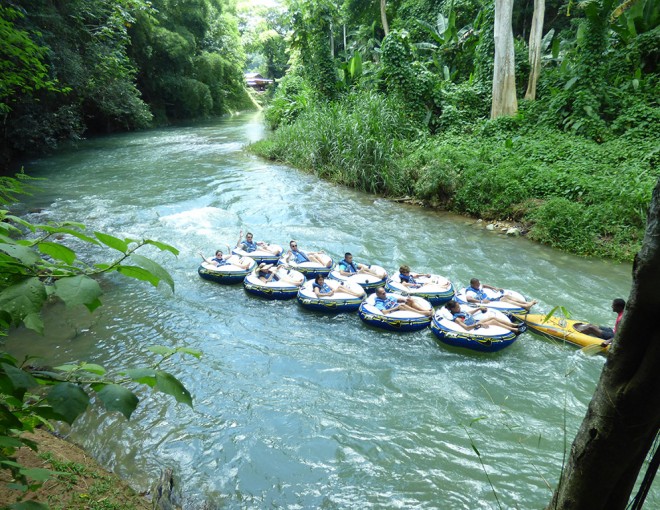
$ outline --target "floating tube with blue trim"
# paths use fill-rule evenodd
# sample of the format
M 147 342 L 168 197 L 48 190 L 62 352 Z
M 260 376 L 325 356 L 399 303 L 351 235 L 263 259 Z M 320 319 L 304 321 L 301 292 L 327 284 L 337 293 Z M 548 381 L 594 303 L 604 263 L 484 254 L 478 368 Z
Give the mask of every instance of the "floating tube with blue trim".
M 502 312 L 508 315 L 526 313 L 529 311 L 517 305 L 500 300 L 503 296 L 508 295 L 520 301 L 527 301 L 523 295 L 513 290 L 508 289 L 504 289 L 501 291 L 496 291 L 484 288 L 483 290 L 486 294 L 489 301 L 488 303 L 482 303 L 482 306 L 486 306 L 490 309 Z M 462 288 L 456 293 L 455 300 L 462 305 L 472 305 L 467 300 L 467 288 Z
M 369 268 L 370 273 L 364 272 L 360 272 L 349 275 L 344 275 L 340 273 L 338 264 L 333 269 L 329 274 L 329 278 L 339 281 L 356 283 L 368 293 L 372 293 L 379 287 L 384 286 L 388 276 L 387 271 L 380 266 L 374 265 L 370 265 Z
M 371 294 L 360 306 L 358 310 L 359 317 L 367 324 L 375 327 L 393 331 L 408 332 L 421 330 L 429 326 L 431 322 L 431 316 L 415 312 L 403 310 L 396 310 L 393 312 L 385 314 L 375 306 L 376 294 Z M 431 311 L 433 310 L 432 305 L 425 299 L 415 296 L 410 296 L 416 303 L 422 307 Z M 388 293 L 387 296 L 397 298 L 406 297 L 399 294 L 392 293 Z
M 516 341 L 518 335 L 502 327 L 492 325 L 477 329 L 467 330 L 453 320 L 453 314 L 443 306 L 435 314 L 430 328 L 439 341 L 450 346 L 465 348 L 481 352 L 496 352 L 508 347 Z M 511 323 L 523 332 L 527 328 L 521 320 L 511 320 L 504 313 L 494 310 L 489 310 L 485 313 L 477 312 L 473 316 L 477 319 L 489 316 L 494 316 Z M 474 309 L 465 305 L 461 305 L 461 311 Z
M 327 277 L 331 270 L 333 262 L 332 258 L 324 253 L 317 253 L 316 257 L 323 263 L 314 262 L 310 261 L 308 262 L 297 263 L 285 255 L 279 259 L 278 264 L 298 271 L 304 275 L 306 279 L 310 280 L 314 279 L 318 274 Z
M 198 273 L 201 278 L 221 284 L 232 284 L 241 283 L 245 278 L 256 266 L 254 260 L 249 257 L 240 257 L 236 255 L 231 255 L 227 260 L 227 264 L 218 267 L 215 263 L 202 262 L 198 269 Z M 250 264 L 246 267 L 244 266 Z
M 416 288 L 408 287 L 403 284 L 398 272 L 387 280 L 385 288 L 389 292 L 394 292 L 406 295 L 417 296 L 427 300 L 434 306 L 440 305 L 450 300 L 454 297 L 455 292 L 453 284 L 446 278 L 440 275 L 431 274 L 430 276 L 419 276 L 414 280 L 423 285 Z
M 297 296 L 298 302 L 305 308 L 310 310 L 335 313 L 356 311 L 359 307 L 366 295 L 365 291 L 357 284 L 353 282 L 341 282 L 334 280 L 328 279 L 324 282 L 335 292 L 330 296 L 318 296 L 314 293 L 313 288 L 314 280 L 308 280 L 299 290 Z M 344 289 L 351 292 L 345 292 Z
M 281 246 L 274 244 L 267 244 L 268 250 L 261 246 L 256 250 L 251 253 L 239 248 L 235 248 L 232 250 L 232 254 L 252 258 L 258 264 L 263 262 L 265 263 L 272 264 L 276 263 L 281 256 L 283 250 Z
M 275 300 L 286 300 L 295 298 L 301 285 L 305 282 L 305 278 L 300 272 L 280 266 L 274 269 L 276 279 L 266 282 L 262 281 L 257 275 L 256 269 L 251 273 L 245 277 L 243 284 L 246 292 L 266 299 Z

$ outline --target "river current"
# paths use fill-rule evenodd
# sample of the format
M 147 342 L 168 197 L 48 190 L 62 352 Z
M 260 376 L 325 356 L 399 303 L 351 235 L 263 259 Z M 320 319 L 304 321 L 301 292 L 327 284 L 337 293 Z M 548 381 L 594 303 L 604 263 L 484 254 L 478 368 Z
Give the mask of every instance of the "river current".
M 93 313 L 57 305 L 44 312 L 48 334 L 44 338 L 23 329 L 13 330 L 5 345 L 14 355 L 38 354 L 50 365 L 84 359 L 112 370 L 153 364 L 159 358 L 147 350 L 149 345 L 184 346 L 203 351 L 201 360 L 178 355 L 163 367 L 178 377 L 194 395 L 193 409 L 163 394 L 140 390 L 141 403 L 130 421 L 95 407 L 76 422 L 69 435 L 107 466 L 144 491 L 163 466 L 173 467 L 184 508 L 198 508 L 206 500 L 222 508 L 407 508 L 452 509 L 543 508 L 550 498 L 565 456 L 582 419 L 604 363 L 603 356 L 585 356 L 573 348 L 525 332 L 512 347 L 495 354 L 480 354 L 437 344 L 430 330 L 409 334 L 390 333 L 365 327 L 356 314 L 326 315 L 303 310 L 296 302 L 269 302 L 247 295 L 240 286 L 221 286 L 198 277 L 199 254 L 236 244 L 240 228 L 254 232 L 255 238 L 283 245 L 296 238 L 303 250 L 323 249 L 337 260 L 348 250 L 359 260 L 380 265 L 391 271 L 405 262 L 415 270 L 446 275 L 460 288 L 474 275 L 487 283 L 517 290 L 540 301 L 536 309 L 544 312 L 559 304 L 583 320 L 611 325 L 615 317 L 609 308 L 613 297 L 629 297 L 631 266 L 571 256 L 519 238 L 507 238 L 476 226 L 472 220 L 393 202 L 328 183 L 294 169 L 261 160 L 243 150 L 244 145 L 266 135 L 259 115 L 247 114 L 210 122 L 92 139 L 25 165 L 27 174 L 47 179 L 15 208 L 34 222 L 74 220 L 119 237 L 156 239 L 177 246 L 181 255 L 144 251 L 168 269 L 175 282 L 175 292 L 112 275 L 101 278 L 103 306 Z M 648 508 L 660 508 L 660 487 L 657 480 L 647 501 Z M 89 257 L 100 257 L 96 251 L 79 247 Z

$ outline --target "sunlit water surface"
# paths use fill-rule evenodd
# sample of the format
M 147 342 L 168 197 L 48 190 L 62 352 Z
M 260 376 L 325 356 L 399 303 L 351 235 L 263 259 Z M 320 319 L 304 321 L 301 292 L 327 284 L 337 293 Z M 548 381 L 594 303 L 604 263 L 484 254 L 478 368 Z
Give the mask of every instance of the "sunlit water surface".
M 146 392 L 131 421 L 93 409 L 77 422 L 70 436 L 139 489 L 146 489 L 162 467 L 171 465 L 182 490 L 183 508 L 198 508 L 204 500 L 225 508 L 430 508 L 449 509 L 542 508 L 549 500 L 567 449 L 581 421 L 605 359 L 584 356 L 575 349 L 526 333 L 511 347 L 497 354 L 479 354 L 438 345 L 429 330 L 411 334 L 390 333 L 367 328 L 354 313 L 332 316 L 305 311 L 295 302 L 269 302 L 246 295 L 241 286 L 221 286 L 198 278 L 199 255 L 236 242 L 240 228 L 252 230 L 257 238 L 283 244 L 296 238 L 303 249 L 324 249 L 337 259 L 346 251 L 392 271 L 404 262 L 416 269 L 445 275 L 462 287 L 474 276 L 495 285 L 516 289 L 539 300 L 538 311 L 562 305 L 584 320 L 612 323 L 611 298 L 629 296 L 630 266 L 570 256 L 520 239 L 507 238 L 479 228 L 467 219 L 392 202 L 332 185 L 297 170 L 263 161 L 241 150 L 245 144 L 265 136 L 259 115 L 243 115 L 215 122 L 93 139 L 27 166 L 28 173 L 48 180 L 17 208 L 35 222 L 72 219 L 117 236 L 163 240 L 181 250 L 179 258 L 153 251 L 148 252 L 172 273 L 176 292 L 113 276 L 103 278 L 103 306 L 93 314 L 56 306 L 47 313 L 48 336 L 43 339 L 22 329 L 12 333 L 6 345 L 14 354 L 33 353 L 54 364 L 83 359 L 112 368 L 145 366 L 159 359 L 146 349 L 154 344 L 203 350 L 202 360 L 178 356 L 165 366 L 195 395 L 193 409 L 162 394 Z M 660 507 L 660 490 L 657 481 L 648 501 L 649 508 Z

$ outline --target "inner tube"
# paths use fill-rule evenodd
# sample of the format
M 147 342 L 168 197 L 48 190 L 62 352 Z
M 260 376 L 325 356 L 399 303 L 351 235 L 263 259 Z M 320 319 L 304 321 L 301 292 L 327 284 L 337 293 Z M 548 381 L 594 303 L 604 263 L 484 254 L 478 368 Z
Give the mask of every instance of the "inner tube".
M 489 303 L 483 303 L 482 306 L 485 306 L 491 309 L 500 311 L 508 315 L 514 314 L 527 313 L 527 310 L 514 304 L 498 300 L 505 295 L 509 295 L 517 299 L 517 300 L 526 301 L 526 299 L 523 295 L 516 291 L 508 289 L 504 289 L 500 292 L 489 289 L 483 289 L 489 299 Z M 467 300 L 467 288 L 462 288 L 456 293 L 455 300 L 462 305 L 472 305 Z
M 452 299 L 456 293 L 453 284 L 444 276 L 433 274 L 428 277 L 424 276 L 416 277 L 415 280 L 423 286 L 416 288 L 407 287 L 402 283 L 398 273 L 388 279 L 385 288 L 387 291 L 399 293 L 405 295 L 418 296 L 427 300 L 434 306 L 440 305 Z
M 425 328 L 430 325 L 432 317 L 420 313 L 403 310 L 385 314 L 375 306 L 376 294 L 372 294 L 359 306 L 358 313 L 361 319 L 367 324 L 376 327 L 392 331 L 400 331 L 404 332 L 417 331 Z M 425 299 L 417 296 L 410 296 L 414 301 L 425 309 L 431 311 L 433 310 L 431 303 Z M 400 294 L 392 293 L 387 293 L 388 297 L 400 298 L 405 297 Z
M 251 257 L 242 257 L 235 255 L 231 255 L 227 260 L 227 264 L 221 266 L 217 266 L 213 263 L 209 263 L 205 261 L 198 267 L 198 273 L 203 279 L 222 284 L 234 284 L 242 282 L 245 278 L 256 266 L 256 262 Z M 243 267 L 246 263 L 250 264 L 247 268 Z
M 277 278 L 267 282 L 262 281 L 257 275 L 256 269 L 244 278 L 243 282 L 244 288 L 248 293 L 267 299 L 276 300 L 286 300 L 295 298 L 298 292 L 299 287 L 305 282 L 305 278 L 300 272 L 282 267 L 276 267 L 275 272 Z
M 454 321 L 450 311 L 443 307 L 435 313 L 431 326 L 431 330 L 440 342 L 451 346 L 465 348 L 481 352 L 496 352 L 508 347 L 516 341 L 518 335 L 502 327 L 493 325 L 476 329 L 466 330 Z M 526 328 L 523 322 L 516 319 L 512 320 L 503 313 L 496 310 L 489 310 L 485 313 L 479 312 L 473 315 L 477 319 L 488 316 L 495 316 L 519 328 L 522 333 Z M 466 311 L 475 309 L 461 304 L 461 310 Z
M 268 263 L 276 263 L 282 253 L 282 247 L 275 244 L 268 244 L 269 250 L 267 250 L 260 246 L 258 249 L 252 252 L 246 252 L 245 250 L 238 248 L 234 248 L 232 251 L 233 254 L 245 257 L 246 256 L 251 258 L 257 262 L 258 264 L 263 262 Z
M 374 265 L 369 265 L 369 270 L 376 274 L 372 274 L 363 272 L 354 273 L 348 276 L 340 273 L 338 263 L 329 274 L 329 278 L 339 281 L 348 282 L 355 282 L 368 293 L 374 292 L 379 287 L 384 286 L 388 276 L 387 271 L 380 266 Z
M 279 259 L 278 264 L 291 268 L 303 274 L 308 280 L 314 278 L 318 275 L 323 275 L 325 278 L 330 273 L 333 261 L 327 254 L 320 253 L 316 256 L 323 262 L 320 264 L 316 262 L 304 262 L 299 264 L 292 260 L 287 261 L 287 257 L 284 256 Z
M 334 280 L 328 279 L 324 281 L 335 293 L 330 296 L 318 296 L 314 293 L 313 288 L 314 280 L 307 281 L 299 290 L 297 295 L 298 301 L 304 308 L 317 311 L 330 312 L 347 312 L 356 311 L 359 307 L 366 295 L 365 291 L 357 284 L 353 282 L 341 282 Z M 353 293 L 343 292 L 344 288 Z

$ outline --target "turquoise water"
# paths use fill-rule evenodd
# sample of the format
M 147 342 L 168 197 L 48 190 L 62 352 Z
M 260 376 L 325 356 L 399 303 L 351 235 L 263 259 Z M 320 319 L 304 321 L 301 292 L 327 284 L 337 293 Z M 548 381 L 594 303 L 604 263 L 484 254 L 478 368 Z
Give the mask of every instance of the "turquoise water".
M 174 468 L 184 508 L 197 508 L 205 499 L 223 508 L 392 508 L 491 509 L 544 507 L 557 480 L 564 454 L 581 422 L 605 358 L 587 357 L 572 348 L 525 333 L 513 346 L 493 356 L 439 346 L 429 330 L 411 334 L 392 333 L 366 328 L 355 314 L 329 316 L 303 310 L 294 302 L 269 302 L 247 295 L 240 286 L 223 287 L 198 278 L 199 250 L 207 254 L 236 242 L 240 228 L 254 232 L 256 237 L 283 245 L 296 238 L 303 249 L 323 249 L 335 258 L 349 250 L 359 259 L 393 270 L 405 262 L 415 270 L 446 275 L 457 287 L 466 285 L 472 276 L 538 299 L 540 312 L 561 304 L 582 320 L 612 324 L 611 299 L 629 296 L 631 267 L 598 260 L 577 258 L 516 238 L 507 238 L 479 228 L 469 219 L 396 203 L 332 185 L 294 169 L 263 161 L 241 150 L 245 144 L 265 135 L 259 115 L 241 115 L 216 122 L 98 138 L 25 165 L 30 174 L 46 178 L 41 190 L 18 206 L 33 222 L 72 219 L 117 236 L 156 238 L 180 248 L 180 256 L 150 252 L 174 276 L 175 293 L 111 275 L 102 279 L 103 305 L 94 314 L 55 306 L 45 314 L 49 336 L 44 339 L 22 329 L 12 333 L 6 344 L 11 353 L 40 353 L 50 365 L 82 359 L 115 369 L 146 365 L 158 359 L 146 350 L 152 344 L 201 349 L 203 358 L 177 357 L 165 367 L 181 379 L 194 396 L 194 410 L 162 394 L 146 393 L 131 421 L 93 409 L 76 423 L 69 435 L 106 465 L 145 490 L 163 465 Z M 656 482 L 648 501 L 649 509 L 660 505 L 660 488 Z M 81 248 L 89 257 L 100 257 L 96 251 Z

